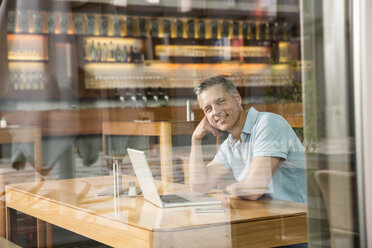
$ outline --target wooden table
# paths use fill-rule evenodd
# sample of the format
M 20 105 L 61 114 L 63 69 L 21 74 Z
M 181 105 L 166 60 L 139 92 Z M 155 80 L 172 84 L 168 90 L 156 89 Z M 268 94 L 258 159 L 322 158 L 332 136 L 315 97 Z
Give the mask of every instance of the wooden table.
M 39 178 L 37 171 L 41 171 L 42 167 L 41 136 L 41 129 L 37 127 L 27 127 L 13 126 L 9 126 L 5 128 L 0 128 L 0 144 L 32 142 L 34 143 L 34 159 L 35 173 L 34 171 L 35 180 Z M 20 178 L 20 172 L 12 172 L 0 173 L 0 197 L 2 197 L 4 193 L 5 189 L 5 185 L 9 183 L 13 183 L 22 181 L 26 177 L 30 176 L 30 172 L 25 170 Z M 5 202 L 0 199 L 0 237 L 5 237 Z
M 6 186 L 7 221 L 8 229 L 7 235 L 8 239 L 12 240 L 13 222 L 12 217 L 16 210 L 23 212 L 38 219 L 39 231 L 39 238 L 43 239 L 49 236 L 46 242 L 39 240 L 39 246 L 51 245 L 50 234 L 42 235 L 45 228 L 44 223 L 49 223 L 63 228 L 114 247 L 268 247 L 307 242 L 307 222 L 306 205 L 299 203 L 275 200 L 247 201 L 236 199 L 231 199 L 218 192 L 211 194 L 224 201 L 227 208 L 226 213 L 194 213 L 195 207 L 185 207 L 166 209 L 159 208 L 146 201 L 141 197 L 115 199 L 111 196 L 97 196 L 97 194 L 108 187 L 112 186 L 112 176 L 36 182 L 11 185 Z M 162 184 L 158 182 L 160 192 L 175 192 L 185 190 L 185 185 L 172 183 Z M 123 184 L 127 184 L 133 177 L 123 176 Z

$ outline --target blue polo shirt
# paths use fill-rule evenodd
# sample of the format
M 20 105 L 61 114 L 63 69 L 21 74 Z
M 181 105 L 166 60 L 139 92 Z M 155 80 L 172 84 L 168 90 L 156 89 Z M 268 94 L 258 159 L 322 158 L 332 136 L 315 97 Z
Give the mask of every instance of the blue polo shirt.
M 232 170 L 236 180 L 240 182 L 245 178 L 248 172 L 253 158 L 258 156 L 277 157 L 281 159 L 273 175 L 265 194 L 275 199 L 302 202 L 306 202 L 306 190 L 305 169 L 304 148 L 289 123 L 281 116 L 273 113 L 263 112 L 259 112 L 252 107 L 248 110 L 248 114 L 241 135 L 241 141 L 237 140 L 230 134 L 226 140 L 221 145 L 217 154 L 214 159 L 214 162 L 224 165 Z

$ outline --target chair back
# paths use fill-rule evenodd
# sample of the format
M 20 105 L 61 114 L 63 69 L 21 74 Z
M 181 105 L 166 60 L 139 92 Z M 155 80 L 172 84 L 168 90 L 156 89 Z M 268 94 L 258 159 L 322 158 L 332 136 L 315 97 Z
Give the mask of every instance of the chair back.
M 353 247 L 355 238 L 357 234 L 357 219 L 355 214 L 357 210 L 357 203 L 355 193 L 353 190 L 355 183 L 355 173 L 351 172 L 338 171 L 334 170 L 322 170 L 315 172 L 314 175 L 323 197 L 327 212 L 329 223 L 331 239 L 331 247 Z

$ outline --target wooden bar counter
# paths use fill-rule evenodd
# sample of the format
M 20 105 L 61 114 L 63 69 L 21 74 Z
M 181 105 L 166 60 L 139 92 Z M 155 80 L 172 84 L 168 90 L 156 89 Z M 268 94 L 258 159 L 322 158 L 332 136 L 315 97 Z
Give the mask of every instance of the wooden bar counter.
M 49 223 L 77 233 L 113 247 L 268 247 L 307 242 L 307 217 L 305 204 L 276 200 L 248 201 L 230 198 L 220 192 L 215 192 L 210 195 L 223 200 L 226 213 L 195 213 L 195 207 L 184 207 L 165 209 L 159 208 L 144 200 L 141 196 L 133 197 L 123 197 L 116 199 L 112 196 L 98 196 L 98 193 L 112 186 L 112 176 L 47 181 L 9 185 L 6 189 L 7 217 L 8 230 L 7 237 L 11 240 L 13 227 L 12 215 L 17 210 L 37 218 L 39 223 Z M 186 185 L 172 183 L 164 184 L 158 183 L 160 192 L 174 192 L 185 191 Z M 40 239 L 49 237 L 46 241 L 39 240 L 40 247 L 46 244 L 52 245 L 49 233 L 42 235 L 44 229 L 41 225 L 39 232 Z M 123 184 L 127 185 L 134 177 L 123 176 Z

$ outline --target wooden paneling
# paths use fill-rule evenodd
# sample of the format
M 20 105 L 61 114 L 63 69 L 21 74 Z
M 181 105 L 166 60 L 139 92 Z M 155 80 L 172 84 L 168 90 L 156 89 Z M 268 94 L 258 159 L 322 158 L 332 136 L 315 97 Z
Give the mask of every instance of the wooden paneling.
M 7 120 L 9 124 L 25 126 L 37 126 L 41 127 L 43 136 L 73 135 L 102 134 L 102 122 L 119 122 L 139 120 L 164 121 L 186 121 L 186 107 L 168 107 L 146 108 L 106 108 L 84 109 L 71 109 L 59 110 L 37 111 L 14 111 L 1 113 Z M 259 111 L 273 112 L 281 115 L 288 120 L 292 127 L 303 127 L 302 103 L 287 103 L 285 104 L 269 104 L 247 105 L 243 108 L 248 109 L 251 105 Z M 194 107 L 195 120 L 198 121 L 202 119 L 204 113 L 198 107 Z

